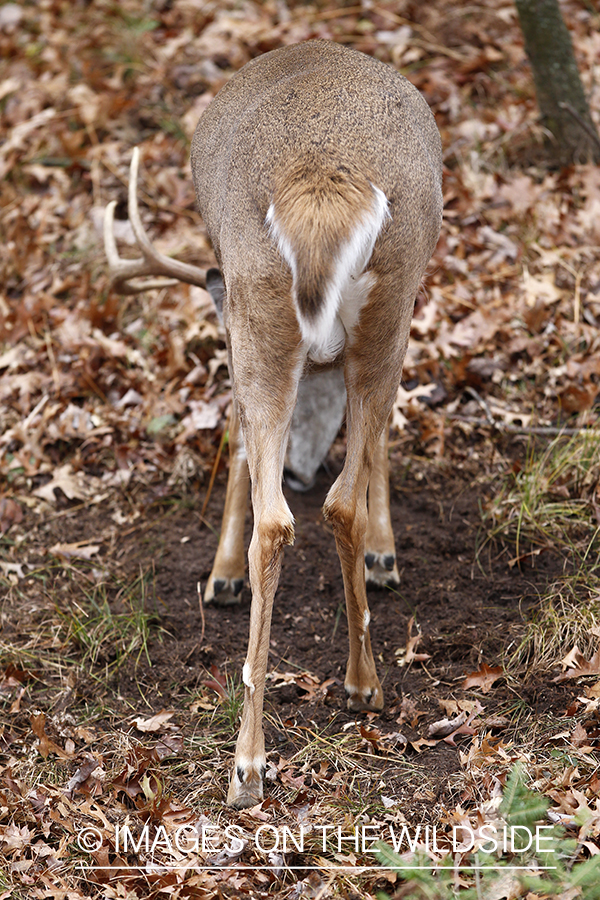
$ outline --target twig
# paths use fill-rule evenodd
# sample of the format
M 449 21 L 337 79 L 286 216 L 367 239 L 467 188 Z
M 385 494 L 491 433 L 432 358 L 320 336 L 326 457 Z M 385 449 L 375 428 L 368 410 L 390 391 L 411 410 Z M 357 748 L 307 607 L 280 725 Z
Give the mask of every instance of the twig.
M 584 433 L 593 437 L 600 437 L 600 429 L 594 429 L 583 426 L 577 428 L 573 428 L 550 426 L 518 426 L 507 423 L 503 423 L 473 416 L 462 416 L 456 414 L 448 416 L 450 420 L 481 426 L 491 426 L 495 428 L 499 431 L 514 434 L 527 434 L 545 436 L 556 436 L 561 435 L 572 436 Z
M 226 427 L 223 432 L 213 467 L 206 495 L 200 515 L 200 519 L 203 520 L 211 494 L 220 460 L 226 437 L 229 431 L 230 423 L 230 419 L 229 419 Z
M 44 394 L 40 400 L 26 418 L 23 423 L 23 429 L 26 430 L 31 424 L 35 417 L 43 408 L 49 399 L 49 394 Z
M 487 403 L 479 394 L 475 389 L 471 387 L 466 387 L 466 393 L 470 394 L 477 402 L 483 410 L 485 412 L 488 424 L 493 425 L 495 424 L 495 420 Z
M 197 587 L 198 597 L 201 619 L 201 632 L 199 644 L 201 648 L 203 642 L 205 631 L 205 620 L 204 607 L 202 595 L 201 583 L 197 581 Z

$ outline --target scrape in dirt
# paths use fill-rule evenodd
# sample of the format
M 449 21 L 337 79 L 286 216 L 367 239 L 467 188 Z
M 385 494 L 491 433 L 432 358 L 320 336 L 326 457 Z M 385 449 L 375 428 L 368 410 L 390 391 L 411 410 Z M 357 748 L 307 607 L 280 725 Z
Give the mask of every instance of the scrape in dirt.
M 546 582 L 548 572 L 508 567 L 506 554 L 494 562 L 491 552 L 477 560 L 476 550 L 482 539 L 481 507 L 491 484 L 481 480 L 481 469 L 468 464 L 457 446 L 453 465 L 393 453 L 391 472 L 391 508 L 401 580 L 399 589 L 369 589 L 372 642 L 387 705 L 380 715 L 357 716 L 346 711 L 343 686 L 347 656 L 347 632 L 342 580 L 332 532 L 320 513 L 325 495 L 340 465 L 338 452 L 313 489 L 305 494 L 286 492 L 296 521 L 296 545 L 286 550 L 273 613 L 266 701 L 266 739 L 270 759 L 294 755 L 295 744 L 282 723 L 311 727 L 324 735 L 340 733 L 357 722 L 408 741 L 405 758 L 416 764 L 442 800 L 451 787 L 451 775 L 459 772 L 459 736 L 454 746 L 438 741 L 433 747 L 413 745 L 426 737 L 427 725 L 443 716 L 440 700 L 483 695 L 460 690 L 466 675 L 484 665 L 497 666 L 523 632 L 523 611 L 536 600 L 536 591 Z M 246 585 L 239 607 L 199 607 L 198 586 L 206 582 L 216 550 L 226 471 L 221 471 L 203 522 L 199 516 L 203 492 L 181 498 L 134 490 L 125 505 L 117 498 L 84 511 L 64 509 L 58 518 L 30 524 L 29 551 L 31 559 L 43 549 L 87 538 L 102 547 L 94 562 L 109 572 L 152 571 L 152 592 L 161 630 L 149 641 L 149 657 L 135 653 L 115 676 L 114 687 L 124 710 L 147 714 L 169 707 L 186 708 L 190 695 L 201 688 L 212 670 L 239 681 L 247 644 L 250 591 Z M 510 687 L 501 679 L 483 699 L 485 717 L 502 732 L 501 714 L 517 701 L 559 716 L 567 705 L 569 690 L 547 684 Z M 408 799 L 414 791 L 405 773 L 386 772 L 386 789 Z M 419 633 L 418 653 L 429 658 L 404 665 L 408 638 Z M 115 524 L 115 503 L 135 517 L 134 525 Z M 312 691 L 302 681 L 302 672 L 313 676 L 315 686 L 327 684 L 326 691 Z M 409 701 L 418 712 L 411 723 L 402 714 L 402 703 Z M 406 814 L 419 817 L 418 802 Z M 221 789 L 226 791 L 227 774 L 222 772 Z M 246 536 L 249 542 L 251 526 L 249 515 Z

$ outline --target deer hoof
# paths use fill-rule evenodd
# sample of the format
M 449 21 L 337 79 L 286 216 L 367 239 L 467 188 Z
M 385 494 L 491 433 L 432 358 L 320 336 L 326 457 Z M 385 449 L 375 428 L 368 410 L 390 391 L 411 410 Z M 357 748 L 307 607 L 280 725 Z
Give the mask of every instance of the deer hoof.
M 384 705 L 382 687 L 378 685 L 372 688 L 367 688 L 363 690 L 347 685 L 345 689 L 347 697 L 347 706 L 349 710 L 354 712 L 363 711 L 378 711 L 382 710 Z
M 365 555 L 365 575 L 367 584 L 382 586 L 399 586 L 400 580 L 394 553 L 379 553 L 368 551 Z
M 241 602 L 241 595 L 244 583 L 244 578 L 235 578 L 231 579 L 211 576 L 208 583 L 204 596 L 204 605 L 214 603 L 222 606 L 238 604 Z
M 237 809 L 253 807 L 263 800 L 263 779 L 266 769 L 264 762 L 254 763 L 249 762 L 242 764 L 236 764 L 232 773 L 227 798 L 227 805 Z

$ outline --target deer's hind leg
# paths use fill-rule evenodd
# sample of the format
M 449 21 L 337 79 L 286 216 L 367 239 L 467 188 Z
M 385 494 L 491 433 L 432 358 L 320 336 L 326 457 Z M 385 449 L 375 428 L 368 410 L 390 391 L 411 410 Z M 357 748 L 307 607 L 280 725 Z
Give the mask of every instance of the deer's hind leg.
M 345 465 L 325 500 L 324 514 L 332 524 L 343 576 L 349 635 L 349 653 L 345 682 L 349 709 L 380 710 L 383 706 L 383 694 L 372 654 L 369 627 L 371 617 L 366 597 L 365 560 L 369 515 L 367 509 L 367 488 L 372 478 L 371 508 L 378 506 L 373 500 L 381 501 L 384 511 L 388 508 L 387 493 L 387 436 L 383 433 L 386 428 L 399 382 L 408 338 L 412 308 L 411 298 L 398 301 L 394 284 L 386 284 L 382 281 L 374 284 L 346 352 L 344 369 L 347 394 L 347 449 Z M 393 539 L 387 511 L 383 541 L 377 548 L 383 554 L 393 553 Z M 372 522 L 370 536 L 376 533 Z
M 389 419 L 382 431 L 375 450 L 368 491 L 368 515 L 365 560 L 367 583 L 379 585 L 399 585 L 399 577 L 396 561 L 395 544 L 390 512 L 388 441 L 390 421 Z
M 282 478 L 285 454 L 298 387 L 305 359 L 296 322 L 292 320 L 289 329 L 281 328 L 277 341 L 264 341 L 264 325 L 256 315 L 256 326 L 249 316 L 239 323 L 230 320 L 230 362 L 250 474 L 254 527 L 248 555 L 250 583 L 252 594 L 248 648 L 243 670 L 244 700 L 240 729 L 236 746 L 234 766 L 227 799 L 229 805 L 240 808 L 256 805 L 263 797 L 263 779 L 266 763 L 263 729 L 263 700 L 268 659 L 272 608 L 280 573 L 283 548 L 294 541 L 294 521 L 282 491 Z M 283 308 L 279 320 L 284 318 L 287 307 Z

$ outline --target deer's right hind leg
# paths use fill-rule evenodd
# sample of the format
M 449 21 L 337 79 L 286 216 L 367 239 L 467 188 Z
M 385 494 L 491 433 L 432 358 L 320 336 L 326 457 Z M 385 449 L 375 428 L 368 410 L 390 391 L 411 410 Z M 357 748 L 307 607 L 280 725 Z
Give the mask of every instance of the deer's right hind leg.
M 239 421 L 237 406 L 234 400 L 229 430 L 230 465 L 221 531 L 216 555 L 204 595 L 204 604 L 213 602 L 222 605 L 240 603 L 244 582 L 245 553 L 244 536 L 244 528 L 248 502 L 249 478 L 247 459 Z
M 388 449 L 389 420 L 381 434 L 375 450 L 368 491 L 368 521 L 367 525 L 365 561 L 367 583 L 379 585 L 398 585 L 400 580 L 396 563 L 395 544 L 390 514 Z

